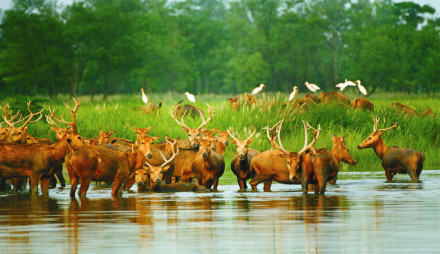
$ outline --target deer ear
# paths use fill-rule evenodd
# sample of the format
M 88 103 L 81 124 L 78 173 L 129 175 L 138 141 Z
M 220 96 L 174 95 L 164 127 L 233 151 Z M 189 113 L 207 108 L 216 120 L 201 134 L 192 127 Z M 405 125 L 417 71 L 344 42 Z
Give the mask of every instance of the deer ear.
M 150 126 L 146 128 L 146 130 L 147 132 L 151 130 L 152 128 L 152 126 Z
M 253 138 L 250 138 L 247 142 L 247 144 L 251 144 L 253 142 Z
M 171 166 L 172 165 L 168 165 L 164 167 L 163 168 L 162 170 L 163 172 L 168 171 L 168 170 Z
M 182 127 L 183 130 L 188 133 L 189 131 L 189 129 L 185 127 Z
M 381 131 L 376 134 L 376 135 L 380 137 L 381 136 L 383 135 L 383 132 Z
M 153 137 L 152 137 L 154 141 L 156 141 L 160 139 L 160 137 L 159 136 L 155 136 Z
M 237 143 L 235 139 L 231 139 L 233 140 L 231 142 L 236 145 L 237 145 Z
M 114 131 L 112 129 L 109 133 L 109 135 L 113 135 L 114 133 Z
M 57 128 L 56 128 L 52 126 L 50 126 L 50 129 L 56 132 L 58 131 Z
M 28 126 L 27 126 L 22 130 L 27 131 L 28 130 Z
M 331 137 L 332 139 L 336 138 L 334 134 L 332 132 Z

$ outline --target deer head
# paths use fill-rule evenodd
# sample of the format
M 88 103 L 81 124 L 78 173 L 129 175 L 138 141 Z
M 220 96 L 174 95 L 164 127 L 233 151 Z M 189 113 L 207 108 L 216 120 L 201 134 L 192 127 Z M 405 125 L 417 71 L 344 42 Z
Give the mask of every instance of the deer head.
M 292 182 L 296 182 L 297 179 L 301 171 L 301 167 L 300 167 L 303 154 L 310 149 L 313 149 L 313 146 L 318 138 L 321 130 L 320 125 L 317 130 L 310 126 L 308 122 L 303 121 L 304 130 L 305 134 L 305 140 L 303 148 L 298 152 L 290 152 L 285 149 L 284 148 L 281 142 L 280 134 L 283 122 L 283 120 L 279 122 L 276 129 L 278 142 L 278 144 L 274 141 L 274 145 L 287 156 L 287 161 L 289 173 L 289 178 Z M 313 129 L 314 133 L 312 142 L 308 144 L 308 129 Z
M 171 167 L 171 163 L 179 152 L 179 148 L 176 146 L 177 142 L 171 143 L 168 139 L 167 142 L 170 142 L 172 147 L 173 147 L 173 153 L 170 159 L 167 160 L 166 158 L 160 150 L 160 153 L 164 161 L 160 166 L 154 166 L 150 164 L 149 164 L 147 160 L 145 163 L 147 167 L 147 174 L 149 175 L 150 185 L 150 186 L 153 190 L 159 184 L 160 184 L 163 177 L 164 172 L 165 172 Z M 175 152 L 174 147 L 177 147 Z
M 332 134 L 331 133 L 331 137 L 333 141 L 333 147 L 332 152 L 335 157 L 338 161 L 342 161 L 353 166 L 357 163 L 351 156 L 347 147 L 346 146 L 345 137 L 347 136 L 340 137 L 336 137 Z
M 377 129 L 378 122 L 381 121 L 379 120 L 381 119 L 376 116 L 374 120 L 373 132 L 360 144 L 358 145 L 358 149 L 362 149 L 371 147 L 375 147 L 381 139 L 380 137 L 381 137 L 384 131 L 392 129 L 397 127 L 397 123 L 395 123 L 391 126 L 387 128 L 383 129 Z
M 232 143 L 236 145 L 237 153 L 238 156 L 240 160 L 244 160 L 247 158 L 248 146 L 249 145 L 252 143 L 253 139 L 252 137 L 254 136 L 256 132 L 256 128 L 253 126 L 252 125 L 253 131 L 249 136 L 248 138 L 244 140 L 240 140 L 235 137 L 232 133 L 233 131 L 232 129 L 228 129 L 227 132 L 232 139 Z
M 100 131 L 100 133 L 97 140 L 99 146 L 100 145 L 109 144 L 110 142 L 110 138 L 114 133 L 114 131 L 112 130 L 108 132 Z
M 228 131 L 221 131 L 216 128 L 215 128 L 211 131 L 214 131 L 217 135 L 217 142 L 218 142 L 225 145 L 223 146 L 228 146 L 229 144 L 228 140 L 229 136 L 230 135 Z M 231 134 L 233 131 L 233 129 L 231 129 Z
M 205 120 L 204 114 L 199 110 L 200 115 L 202 118 L 202 123 L 196 128 L 191 128 L 187 126 L 184 122 L 184 118 L 187 112 L 187 111 L 184 112 L 180 122 L 177 118 L 177 109 L 178 103 L 175 107 L 174 105 L 174 111 L 171 111 L 171 116 L 182 128 L 187 134 L 188 132 L 189 139 L 191 146 L 196 150 L 199 146 L 198 141 L 199 143 L 200 138 L 199 138 L 201 133 L 202 127 L 209 123 L 212 119 L 214 113 L 212 112 L 213 108 L 207 104 L 208 106 L 208 112 L 209 116 L 207 120 Z
M 15 123 L 11 125 L 12 124 L 8 121 L 7 121 L 11 128 L 10 129 L 9 136 L 7 140 L 9 142 L 18 143 L 22 143 L 22 144 L 26 143 L 27 139 L 29 135 L 27 131 L 28 129 L 27 125 L 32 122 L 36 122 L 40 120 L 42 117 L 42 112 L 44 109 L 36 113 L 33 113 L 30 108 L 31 102 L 30 100 L 27 104 L 28 106 L 29 115 L 22 120 L 26 120 L 26 121 L 23 125 L 19 127 L 15 127 L 16 121 Z M 38 118 L 32 121 L 32 117 L 39 115 L 40 115 Z M 5 118 L 4 117 L 5 121 L 7 120 L 6 116 Z
M 146 128 L 141 128 L 131 127 L 135 130 L 136 134 L 137 140 L 139 140 L 139 138 L 147 137 L 148 136 L 148 132 L 152 129 L 152 126 L 150 126 Z

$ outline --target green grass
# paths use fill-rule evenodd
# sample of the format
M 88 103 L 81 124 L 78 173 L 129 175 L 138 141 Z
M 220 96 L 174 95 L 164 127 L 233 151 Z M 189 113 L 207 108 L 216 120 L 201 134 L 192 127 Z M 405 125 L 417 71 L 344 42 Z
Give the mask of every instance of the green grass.
M 209 95 L 197 96 L 198 103 L 194 104 L 206 112 L 208 102 L 214 109 L 216 113 L 212 121 L 206 127 L 210 129 L 216 127 L 221 130 L 231 127 L 243 138 L 249 136 L 252 125 L 258 129 L 251 147 L 263 152 L 271 148 L 262 127 L 273 125 L 281 119 L 285 119 L 281 135 L 284 147 L 291 151 L 297 151 L 302 148 L 304 141 L 304 133 L 301 120 L 309 121 L 312 126 L 317 127 L 320 123 L 322 130 L 321 135 L 315 146 L 319 148 L 323 147 L 331 149 L 331 132 L 337 136 L 346 135 L 346 141 L 352 155 L 359 163 L 355 166 L 341 164 L 341 171 L 379 171 L 383 170 L 379 159 L 372 149 L 359 150 L 355 148 L 373 131 L 373 118 L 377 115 L 381 117 L 378 127 L 383 128 L 391 126 L 394 122 L 398 122 L 398 128 L 386 132 L 383 137 L 386 144 L 418 150 L 425 154 L 426 160 L 423 169 L 438 169 L 440 162 L 440 132 L 440 125 L 437 117 L 421 117 L 405 116 L 394 110 L 387 108 L 390 103 L 399 101 L 415 109 L 420 113 L 428 106 L 435 112 L 440 112 L 440 100 L 436 98 L 431 98 L 426 95 L 412 95 L 392 93 L 386 94 L 375 94 L 369 99 L 375 104 L 376 112 L 356 111 L 350 108 L 333 105 L 319 105 L 302 114 L 291 108 L 281 106 L 288 94 L 257 95 L 261 101 L 255 110 L 244 106 L 241 111 L 231 112 L 227 95 Z M 132 126 L 139 128 L 152 126 L 151 135 L 163 137 L 167 135 L 173 138 L 187 138 L 186 134 L 174 121 L 170 116 L 171 107 L 180 100 L 184 99 L 184 95 L 170 93 L 149 95 L 150 101 L 158 102 L 162 101 L 163 105 L 157 115 L 148 115 L 141 112 L 138 108 L 144 106 L 139 95 L 127 95 L 111 96 L 105 101 L 100 100 L 90 101 L 89 97 L 81 98 L 82 102 L 77 114 L 78 129 L 81 135 L 88 138 L 97 137 L 100 130 L 106 131 L 114 130 L 114 136 L 134 140 L 135 136 Z M 39 104 L 44 107 L 46 115 L 49 104 L 66 119 L 71 119 L 70 114 L 61 102 L 68 101 L 73 107 L 73 102 L 67 95 L 54 100 L 43 101 Z M 224 184 L 234 184 L 236 180 L 230 169 L 230 162 L 235 154 L 235 148 L 229 145 L 225 153 L 226 171 L 220 182 Z M 34 136 L 54 139 L 54 135 L 45 121 L 29 125 L 29 132 Z M 200 123 L 200 119 L 185 118 L 185 123 L 191 127 L 197 127 Z M 271 110 L 260 110 L 270 103 L 276 104 Z M 13 101 L 11 99 L 2 101 L 2 106 L 7 101 Z M 354 95 L 349 95 L 350 99 L 355 99 Z

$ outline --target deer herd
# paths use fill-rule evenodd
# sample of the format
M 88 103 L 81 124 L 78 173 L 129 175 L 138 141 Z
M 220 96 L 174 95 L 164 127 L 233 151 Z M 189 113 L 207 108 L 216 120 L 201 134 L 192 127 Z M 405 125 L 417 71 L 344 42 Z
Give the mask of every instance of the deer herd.
M 198 127 L 192 129 L 183 121 L 189 109 L 182 111 L 182 106 L 175 105 L 170 113 L 171 117 L 188 135 L 188 139 L 173 139 L 167 136 L 159 143 L 160 137 L 148 135 L 151 128 L 132 128 L 136 135 L 136 141 L 111 137 L 113 132 L 100 132 L 99 138 L 87 139 L 78 134 L 76 114 L 81 102 L 74 99 L 75 105 L 72 109 L 68 103 L 64 103 L 72 116 L 72 122 L 67 121 L 49 106 L 49 114 L 45 117 L 55 134 L 56 142 L 31 136 L 27 131 L 30 123 L 38 121 L 42 118 L 42 111 L 32 113 L 30 100 L 27 105 L 29 114 L 25 117 L 18 113 L 14 115 L 7 104 L 2 108 L 5 127 L 0 127 L 0 190 L 9 181 L 13 186 L 15 192 L 23 189 L 29 179 L 29 191 L 37 196 L 39 184 L 43 195 L 47 195 L 49 189 L 56 185 L 56 175 L 62 187 L 66 185 L 62 172 L 65 163 L 71 185 L 70 196 L 86 196 L 91 182 L 113 182 L 111 197 L 121 196 L 123 190 L 129 190 L 135 183 L 139 191 L 217 191 L 220 177 L 225 173 L 225 161 L 223 157 L 229 138 L 236 148 L 236 154 L 231 161 L 230 170 L 235 174 L 240 191 L 246 191 L 248 179 L 253 192 L 257 190 L 257 184 L 264 183 L 263 191 L 270 191 L 273 181 L 286 184 L 301 184 L 303 193 L 307 194 L 310 187 L 314 186 L 314 193 L 325 194 L 327 183 L 336 183 L 341 161 L 355 166 L 356 162 L 351 156 L 345 142 L 345 136 L 339 137 L 331 136 L 333 143 L 332 150 L 313 147 L 321 134 L 321 127 L 314 128 L 307 122 L 303 121 L 303 125 L 305 137 L 302 149 L 298 151 L 290 151 L 283 147 L 281 133 L 283 125 L 289 124 L 281 120 L 273 126 L 264 128 L 271 146 L 270 150 L 260 152 L 249 147 L 257 130 L 252 126 L 252 132 L 245 140 L 238 137 L 232 128 L 222 131 L 216 128 L 209 130 L 205 128 L 215 115 L 214 109 L 208 105 L 207 119 L 202 111 L 198 112 L 202 121 Z M 378 130 L 379 117 L 374 119 L 373 132 L 357 148 L 362 149 L 372 147 L 382 162 L 387 181 L 391 181 L 396 173 L 410 174 L 412 182 L 419 182 L 419 177 L 423 167 L 424 155 L 418 151 L 402 148 L 387 146 L 381 138 L 385 131 L 395 128 L 397 124 Z

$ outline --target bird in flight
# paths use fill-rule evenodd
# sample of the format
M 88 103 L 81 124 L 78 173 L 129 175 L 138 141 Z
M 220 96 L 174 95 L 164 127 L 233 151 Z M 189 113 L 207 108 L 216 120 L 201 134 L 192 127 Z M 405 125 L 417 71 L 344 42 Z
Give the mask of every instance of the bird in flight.
M 294 98 L 296 95 L 298 91 L 298 87 L 296 85 L 295 87 L 294 85 L 293 90 L 290 95 L 289 98 L 288 102 L 291 102 Z
M 262 90 L 265 86 L 264 84 L 260 84 L 259 86 L 253 89 L 251 94 L 254 95 L 255 95 L 262 91 Z
M 312 92 L 314 93 L 318 90 L 320 89 L 317 85 L 307 82 L 305 82 L 305 86 Z
M 195 103 L 196 99 L 195 101 L 195 96 L 194 95 L 189 93 L 190 92 L 186 92 L 184 93 L 189 101 Z
M 141 88 L 142 95 L 142 99 L 145 104 L 149 103 L 148 102 L 148 98 L 146 94 L 145 95 L 144 90 L 145 89 Z
M 348 86 L 355 86 L 357 85 L 353 82 L 346 79 L 345 78 L 345 82 L 343 83 L 339 83 L 335 86 L 338 88 L 340 88 L 340 91 L 342 91 Z

